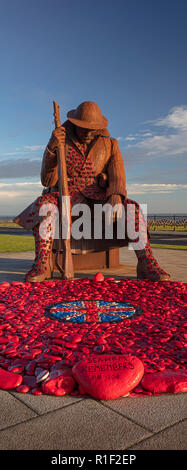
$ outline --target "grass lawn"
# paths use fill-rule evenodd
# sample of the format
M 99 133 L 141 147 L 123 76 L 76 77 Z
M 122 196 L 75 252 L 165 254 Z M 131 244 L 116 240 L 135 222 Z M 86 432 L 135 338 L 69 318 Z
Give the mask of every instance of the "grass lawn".
M 0 234 L 0 253 L 11 252 L 31 251 L 35 249 L 35 245 L 34 238 L 29 236 L 12 235 Z
M 148 226 L 150 231 L 169 231 L 174 232 L 174 231 L 178 232 L 187 231 L 187 226 L 182 226 L 166 225 L 156 225 L 158 226 L 151 225 L 149 224 Z
M 12 227 L 19 228 L 21 227 L 17 224 L 11 221 L 3 222 L 5 221 L 0 221 L 0 227 Z
M 154 248 L 166 249 L 177 250 L 186 250 L 187 252 L 187 246 L 181 245 L 173 245 L 157 244 L 151 243 L 151 247 Z
M 35 244 L 34 239 L 32 236 L 12 235 L 0 234 L 0 253 L 12 252 L 33 251 L 35 248 Z M 187 246 L 175 245 L 150 244 L 152 248 L 169 249 L 182 250 L 186 250 L 187 252 Z

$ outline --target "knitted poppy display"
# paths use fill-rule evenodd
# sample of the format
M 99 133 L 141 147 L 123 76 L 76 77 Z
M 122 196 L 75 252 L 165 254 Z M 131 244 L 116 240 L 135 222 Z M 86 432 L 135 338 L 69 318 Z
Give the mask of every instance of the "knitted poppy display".
M 86 279 L 67 281 L 58 280 L 34 283 L 24 282 L 0 283 L 0 388 L 16 390 L 23 393 L 63 395 L 67 393 L 79 396 L 85 394 L 105 399 L 113 399 L 128 393 L 132 396 L 143 395 L 154 395 L 160 393 L 175 393 L 185 391 L 187 382 L 185 342 L 186 336 L 185 328 L 187 324 L 185 317 L 187 308 L 186 284 L 179 282 L 153 282 L 148 280 L 138 281 L 127 279 L 116 282 L 111 278 L 102 279 L 95 276 L 93 280 Z M 114 364 L 113 382 L 111 376 L 111 366 L 106 370 L 106 364 Z M 105 390 L 101 393 L 102 383 L 106 383 Z M 90 376 L 96 369 L 97 375 Z

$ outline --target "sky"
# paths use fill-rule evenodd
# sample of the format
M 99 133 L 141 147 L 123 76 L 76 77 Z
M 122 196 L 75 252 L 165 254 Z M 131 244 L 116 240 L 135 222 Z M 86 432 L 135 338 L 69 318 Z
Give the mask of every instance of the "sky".
M 67 0 L 31 0 L 1 0 L 0 33 L 1 48 L 0 53 L 1 70 L 0 75 L 0 215 L 16 215 L 41 194 L 40 170 L 44 150 L 54 127 L 53 114 L 53 100 L 59 102 L 62 122 L 66 120 L 67 112 L 77 107 L 81 102 L 89 100 L 97 103 L 109 122 L 108 129 L 112 137 L 117 138 L 123 158 L 126 172 L 128 197 L 148 206 L 148 213 L 186 213 L 187 195 L 187 54 L 187 0 Z

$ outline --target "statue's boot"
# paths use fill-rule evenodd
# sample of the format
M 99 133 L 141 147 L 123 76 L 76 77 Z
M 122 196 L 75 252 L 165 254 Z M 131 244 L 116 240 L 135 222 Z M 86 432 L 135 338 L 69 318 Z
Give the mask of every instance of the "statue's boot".
M 146 279 L 148 279 L 152 281 L 167 281 L 171 279 L 170 275 L 161 268 L 160 267 L 158 263 L 154 257 L 150 246 L 150 245 L 148 240 L 145 249 L 139 250 L 135 250 L 136 255 L 138 259 L 137 270 L 137 279 L 141 280 Z
M 50 279 L 52 270 L 51 261 L 51 255 L 53 240 L 54 237 L 50 236 L 49 240 L 45 240 L 40 236 L 39 229 L 39 223 L 33 229 L 33 234 L 35 241 L 35 258 L 34 263 L 30 271 L 25 275 L 25 281 L 30 282 L 41 282 L 46 279 Z

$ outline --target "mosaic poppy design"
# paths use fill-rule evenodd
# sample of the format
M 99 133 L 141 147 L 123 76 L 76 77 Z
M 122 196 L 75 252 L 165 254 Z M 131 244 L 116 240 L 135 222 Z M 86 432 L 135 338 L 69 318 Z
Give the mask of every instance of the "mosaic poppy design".
M 126 318 L 130 319 L 138 314 L 143 313 L 141 309 L 130 304 L 126 302 L 109 301 L 95 300 L 80 300 L 78 301 L 62 301 L 62 303 L 56 303 L 51 305 L 46 308 L 46 314 L 52 318 L 60 321 L 67 322 L 81 323 L 94 322 L 100 323 L 107 322 L 118 322 L 122 321 Z

